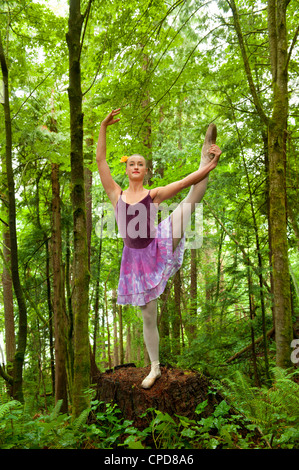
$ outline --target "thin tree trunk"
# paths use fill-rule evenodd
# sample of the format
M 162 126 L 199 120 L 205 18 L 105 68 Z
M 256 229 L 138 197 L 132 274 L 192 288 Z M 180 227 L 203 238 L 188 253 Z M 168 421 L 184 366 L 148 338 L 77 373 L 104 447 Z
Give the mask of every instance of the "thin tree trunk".
M 6 369 L 8 374 L 12 376 L 13 374 L 13 363 L 16 350 L 15 333 L 14 311 L 13 306 L 13 288 L 12 281 L 10 273 L 10 268 L 11 263 L 10 256 L 10 239 L 9 232 L 5 226 L 3 234 L 3 254 L 4 258 L 2 279 L 3 291 L 4 312 L 5 326 L 5 337 L 6 359 Z M 12 394 L 12 386 L 9 389 L 10 397 Z
M 119 349 L 118 344 L 117 323 L 117 307 L 116 303 L 117 299 L 117 294 L 115 289 L 113 289 L 112 293 L 113 313 L 113 328 L 114 332 L 113 345 L 113 362 L 114 366 L 120 365 L 119 364 Z
M 67 382 L 66 363 L 66 344 L 67 334 L 63 299 L 64 297 L 62 271 L 62 251 L 61 228 L 60 199 L 59 168 L 58 164 L 52 162 L 51 182 L 52 180 L 52 252 L 53 274 L 53 300 L 54 320 L 55 342 L 55 401 L 63 400 L 61 410 L 64 413 L 68 411 Z
M 74 370 L 73 393 L 73 415 L 78 416 L 89 404 L 88 396 L 83 392 L 90 387 L 90 357 L 88 323 L 89 299 L 89 285 L 90 275 L 88 267 L 88 251 L 86 221 L 83 152 L 83 122 L 81 81 L 80 58 L 82 45 L 80 41 L 84 17 L 81 13 L 80 0 L 70 0 L 68 31 L 66 36 L 69 53 L 69 85 L 68 92 L 70 108 L 71 152 L 71 170 L 74 248 L 74 286 L 72 295 L 74 320 Z
M 170 329 L 169 320 L 167 299 L 169 294 L 169 286 L 166 292 L 165 290 L 161 295 L 162 308 L 164 308 L 163 315 L 159 316 L 160 320 L 160 326 L 159 330 L 160 336 L 160 345 L 161 355 L 164 360 L 171 362 L 171 354 L 170 333 Z
M 152 183 L 151 178 L 153 173 L 152 150 L 152 145 L 151 136 L 152 132 L 151 123 L 151 118 L 147 117 L 145 121 L 142 136 L 143 143 L 145 148 L 148 149 L 145 156 L 148 162 L 148 171 L 149 175 L 148 177 L 148 181 L 149 187 Z M 141 105 L 144 110 L 145 108 L 145 113 L 147 113 L 147 110 L 150 103 L 150 93 L 148 89 L 146 89 L 144 95 Z M 148 54 L 143 54 L 143 60 L 142 69 L 145 73 L 145 74 L 149 73 L 150 64 L 150 60 Z
M 249 301 L 250 321 L 251 342 L 252 346 L 252 356 L 253 366 L 255 381 L 255 385 L 259 387 L 260 387 L 260 382 L 257 367 L 257 363 L 255 345 L 255 336 L 254 332 L 253 321 L 255 317 L 255 307 L 254 296 L 252 290 L 252 281 L 250 269 L 250 267 L 248 264 L 247 269 L 248 292 Z
M 122 305 L 119 305 L 118 308 L 119 329 L 119 359 L 121 366 L 124 362 L 124 356 L 123 337 L 123 328 L 122 309 Z
M 105 311 L 106 323 L 107 337 L 107 341 L 108 351 L 107 349 L 108 355 L 108 365 L 110 369 L 112 367 L 111 358 L 111 353 L 110 334 L 109 320 L 108 313 L 108 309 L 107 290 L 107 283 L 110 275 L 111 269 L 110 269 L 109 273 L 105 282 L 104 292 L 105 304 Z
M 6 147 L 6 169 L 8 192 L 9 214 L 9 226 L 11 249 L 11 274 L 15 293 L 18 305 L 18 333 L 16 354 L 14 358 L 13 381 L 13 397 L 21 402 L 24 402 L 23 391 L 23 368 L 27 339 L 27 310 L 19 275 L 18 260 L 18 250 L 16 224 L 16 214 L 15 191 L 14 179 L 12 163 L 12 135 L 9 96 L 9 78 L 8 69 L 2 43 L 1 34 L 0 35 L 0 58 L 4 87 L 4 104 Z
M 180 353 L 180 337 L 181 315 L 181 309 L 180 300 L 181 288 L 180 271 L 176 271 L 174 278 L 174 291 L 175 307 L 175 311 L 173 312 L 172 325 L 172 343 L 173 341 L 172 351 L 174 356 L 178 356 Z
M 50 263 L 49 244 L 47 235 L 45 233 L 46 259 L 46 266 L 47 300 L 48 306 L 49 328 L 49 338 L 50 360 L 51 381 L 52 385 L 52 395 L 55 396 L 55 362 L 54 353 L 53 330 L 53 311 L 51 299 L 51 294 L 50 271 Z
M 92 171 L 87 167 L 84 168 L 85 192 L 86 216 L 87 239 L 88 249 L 88 265 L 90 270 L 91 241 L 92 225 L 92 194 L 91 190 L 92 186 Z M 87 148 L 93 148 L 93 139 L 88 138 L 86 141 Z M 89 163 L 92 163 L 92 149 L 86 157 Z
M 101 223 L 100 238 L 98 258 L 97 265 L 97 273 L 95 290 L 94 311 L 94 322 L 93 343 L 93 347 L 92 352 L 93 350 L 94 361 L 96 356 L 97 340 L 99 325 L 99 299 L 100 283 L 101 267 L 102 245 L 103 222 L 103 215 L 102 213 Z
M 68 381 L 69 389 L 72 390 L 72 387 L 74 375 L 74 357 L 73 334 L 74 327 L 73 314 L 72 302 L 71 287 L 71 260 L 70 239 L 70 235 L 69 226 L 67 223 L 66 230 L 66 257 L 64 273 L 65 278 L 64 285 L 65 283 L 66 299 L 67 327 L 67 367 Z
M 131 346 L 132 348 L 131 333 L 131 326 L 129 323 L 127 326 L 127 337 L 126 346 L 125 361 L 127 362 L 131 362 L 132 355 Z
M 196 338 L 197 328 L 196 324 L 197 310 L 197 249 L 191 249 L 191 254 L 190 277 L 190 298 L 189 315 L 188 320 L 186 323 L 186 330 L 190 344 Z
M 265 161 L 266 179 L 266 203 L 267 209 L 268 231 L 268 240 L 269 252 L 268 259 L 269 257 L 270 277 L 270 293 L 272 298 L 274 298 L 273 285 L 273 281 L 272 258 L 272 244 L 271 240 L 272 232 L 271 228 L 270 209 L 269 186 L 270 188 L 269 181 L 269 169 L 268 146 L 268 136 L 263 132 L 264 157 Z M 271 306 L 273 325 L 275 324 L 274 309 L 273 301 Z

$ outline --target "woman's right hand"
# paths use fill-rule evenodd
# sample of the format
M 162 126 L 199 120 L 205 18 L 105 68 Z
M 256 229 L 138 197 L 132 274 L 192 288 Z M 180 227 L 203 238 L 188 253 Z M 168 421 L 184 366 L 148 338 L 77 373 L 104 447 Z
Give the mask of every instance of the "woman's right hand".
M 119 119 L 121 118 L 115 119 L 114 120 L 114 116 L 118 115 L 120 112 L 121 108 L 117 108 L 119 109 L 112 110 L 104 120 L 103 120 L 101 124 L 105 126 L 108 126 L 116 123 L 121 120 Z

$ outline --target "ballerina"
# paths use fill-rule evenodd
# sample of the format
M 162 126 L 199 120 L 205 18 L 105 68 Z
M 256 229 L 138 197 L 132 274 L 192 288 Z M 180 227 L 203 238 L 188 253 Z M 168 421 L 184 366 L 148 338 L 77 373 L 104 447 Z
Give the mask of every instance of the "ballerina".
M 185 230 L 197 204 L 201 201 L 206 191 L 209 173 L 217 166 L 221 152 L 220 148 L 215 144 L 217 132 L 214 124 L 209 125 L 202 150 L 200 168 L 179 181 L 175 181 L 167 185 L 150 189 L 144 188 L 144 180 L 148 171 L 144 157 L 138 154 L 134 154 L 121 160 L 126 162 L 126 171 L 129 181 L 129 187 L 123 191 L 113 178 L 106 160 L 106 139 L 107 127 L 121 121 L 116 117 L 122 109 L 119 108 L 110 112 L 101 123 L 96 154 L 96 159 L 101 180 L 104 189 L 113 206 L 119 231 L 124 241 L 124 245 L 119 279 L 117 303 L 123 305 L 127 304 L 136 305 L 141 308 L 143 320 L 143 331 L 144 339 L 151 363 L 151 371 L 141 384 L 143 388 L 149 389 L 161 375 L 159 359 L 159 334 L 157 324 L 157 299 L 163 292 L 169 279 L 180 268 L 183 261 L 185 245 Z M 190 191 L 184 200 L 177 206 L 173 212 L 156 227 L 154 223 L 159 206 L 164 201 L 170 199 L 184 189 L 190 187 Z

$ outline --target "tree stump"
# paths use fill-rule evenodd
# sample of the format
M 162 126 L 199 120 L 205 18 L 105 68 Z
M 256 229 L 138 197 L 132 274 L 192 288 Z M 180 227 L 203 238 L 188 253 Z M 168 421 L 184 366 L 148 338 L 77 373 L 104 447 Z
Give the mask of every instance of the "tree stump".
M 177 369 L 165 366 L 161 366 L 162 376 L 157 380 L 152 388 L 146 390 L 141 387 L 142 380 L 147 376 L 150 371 L 150 366 L 142 368 L 138 368 L 133 364 L 126 365 L 117 367 L 100 374 L 96 379 L 96 399 L 103 402 L 117 404 L 125 419 L 132 420 L 133 424 L 136 428 L 143 429 L 148 426 L 149 422 L 148 417 L 140 417 L 147 409 L 152 408 L 168 414 L 174 419 L 176 414 L 191 419 L 199 418 L 195 411 L 197 405 L 208 399 L 208 403 L 201 417 L 208 417 L 214 410 L 216 404 L 220 403 L 223 399 L 219 393 L 209 394 L 210 381 L 199 372 Z

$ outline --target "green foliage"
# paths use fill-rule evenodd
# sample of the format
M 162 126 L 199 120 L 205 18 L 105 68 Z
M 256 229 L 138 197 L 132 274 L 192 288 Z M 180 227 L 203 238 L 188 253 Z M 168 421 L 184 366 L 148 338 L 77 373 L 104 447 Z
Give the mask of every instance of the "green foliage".
M 132 449 L 230 449 L 239 448 L 243 449 L 264 448 L 294 448 L 298 447 L 299 435 L 297 425 L 299 417 L 298 412 L 299 396 L 298 385 L 294 380 L 298 374 L 291 374 L 277 368 L 273 371 L 275 378 L 273 387 L 259 389 L 252 386 L 242 374 L 236 373 L 234 378 L 226 379 L 220 387 L 226 397 L 217 405 L 209 416 L 203 416 L 208 404 L 208 399 L 198 404 L 195 411 L 198 418 L 192 420 L 186 417 L 177 415 L 173 416 L 152 408 L 148 409 L 141 417 L 148 420 L 148 426 L 142 430 L 135 428 L 132 422 L 124 418 L 119 408 L 114 404 L 106 404 L 97 400 L 91 401 L 91 407 L 83 411 L 78 418 L 74 419 L 69 415 L 60 413 L 61 401 L 57 402 L 50 413 L 36 414 L 32 418 L 25 406 L 14 400 L 5 402 L 0 405 L 0 449 L 27 449 L 47 448 L 52 449 L 110 449 L 122 447 Z
M 237 365 L 225 365 L 224 361 L 250 343 L 251 325 L 257 338 L 262 334 L 260 303 L 261 288 L 258 281 L 256 235 L 260 236 L 263 278 L 270 286 L 267 208 L 267 168 L 262 129 L 252 102 L 227 1 L 217 2 L 218 11 L 200 1 L 167 3 L 162 0 L 153 2 L 132 0 L 126 4 L 118 0 L 114 2 L 93 2 L 84 36 L 81 58 L 82 87 L 84 94 L 84 140 L 85 163 L 93 170 L 93 224 L 91 246 L 90 319 L 95 315 L 96 282 L 99 281 L 99 316 L 104 312 L 104 281 L 109 277 L 107 284 L 109 319 L 113 308 L 110 292 L 117 287 L 122 241 L 117 239 L 103 239 L 99 264 L 99 237 L 94 229 L 99 219 L 96 208 L 105 200 L 94 157 L 99 124 L 109 108 L 123 106 L 121 123 L 108 130 L 107 159 L 116 182 L 123 188 L 128 184 L 118 157 L 139 151 L 151 153 L 153 165 L 153 186 L 160 186 L 181 178 L 198 168 L 201 145 L 208 122 L 216 122 L 218 130 L 218 142 L 223 151 L 217 170 L 210 175 L 204 210 L 204 244 L 198 252 L 197 299 L 190 299 L 190 255 L 187 250 L 181 271 L 182 313 L 185 346 L 176 361 L 184 367 L 201 369 L 220 379 L 237 367 L 248 375 L 252 375 L 252 363 L 243 356 Z M 37 413 L 34 419 L 29 400 L 41 406 L 41 395 L 46 398 L 51 389 L 49 358 L 50 317 L 46 267 L 47 255 L 45 240 L 51 238 L 51 162 L 59 163 L 62 209 L 63 269 L 66 265 L 68 233 L 72 233 L 70 194 L 70 150 L 66 31 L 68 18 L 36 2 L 21 0 L 17 2 L 1 2 L 0 29 L 7 53 L 10 78 L 10 100 L 13 130 L 14 174 L 17 194 L 17 218 L 20 274 L 28 306 L 28 331 L 24 387 L 27 400 L 27 408 L 14 401 L 0 403 L 0 444 L 7 447 L 67 448 L 120 446 L 143 449 L 151 438 L 151 445 L 161 448 L 190 446 L 207 448 L 252 446 L 257 427 L 263 438 L 256 446 L 293 447 L 298 436 L 295 425 L 298 406 L 297 386 L 287 376 L 277 376 L 273 388 L 254 389 L 242 374 L 231 379 L 229 400 L 242 415 L 237 419 L 225 413 L 225 402 L 208 418 L 199 417 L 206 404 L 198 404 L 199 421 L 193 422 L 181 417 L 174 418 L 153 409 L 150 426 L 141 433 L 121 417 L 118 408 L 109 405 L 103 412 L 96 411 L 97 403 L 74 420 L 60 413 L 61 402 L 57 403 L 49 415 Z M 298 124 L 297 99 L 291 99 L 297 86 L 298 68 L 298 50 L 294 47 L 290 59 L 290 114 L 287 145 L 287 206 L 295 212 L 289 219 L 288 237 L 291 272 L 294 288 L 294 318 L 299 310 L 298 206 Z M 272 107 L 266 8 L 256 8 L 253 2 L 237 2 L 255 83 L 265 110 L 270 116 Z M 252 294 L 255 306 L 255 319 L 249 318 L 247 270 L 241 248 L 245 248 L 252 263 Z M 107 357 L 103 358 L 108 333 L 104 324 L 99 327 L 96 361 L 101 369 L 106 367 Z M 141 332 L 141 320 L 132 307 L 123 309 L 123 332 L 130 323 Z M 296 5 L 290 3 L 288 11 L 289 39 L 293 38 L 297 28 Z M 163 316 L 169 321 L 177 307 L 170 291 Z M 272 326 L 271 295 L 265 288 L 267 330 Z M 152 142 L 149 150 L 142 141 L 142 132 L 148 123 L 150 118 Z M 249 171 L 254 213 L 258 228 L 255 233 L 245 168 Z M 167 335 L 167 360 L 173 362 L 172 324 Z M 130 345 L 134 355 L 142 346 L 142 337 L 136 334 Z M 257 368 L 263 379 L 263 353 L 258 350 Z M 192 342 L 185 336 L 189 325 L 198 333 Z M 239 419 L 247 429 L 247 440 L 241 439 Z M 4 118 L 1 113 L 0 126 L 1 140 L 5 140 Z M 1 205 L 1 219 L 7 222 L 6 203 Z M 95 423 L 85 424 L 89 413 L 95 414 Z M 1 304 L 0 333 L 4 332 L 3 308 Z M 197 315 L 190 318 L 192 303 L 196 303 Z M 3 194 L 6 186 L 4 167 L 1 182 Z M 90 321 L 91 338 L 96 323 Z M 144 107 L 143 102 L 148 93 L 149 104 Z M 57 132 L 50 132 L 54 119 Z M 70 264 L 73 255 L 70 236 Z M 146 56 L 149 67 L 144 70 Z M 0 151 L 3 159 L 5 144 Z M 175 201 L 185 196 L 182 192 Z M 226 233 L 217 218 L 223 223 Z
M 299 388 L 298 384 L 294 379 L 299 376 L 298 372 L 288 372 L 279 368 L 273 368 L 274 380 L 272 388 L 261 387 L 263 388 L 252 387 L 247 377 L 237 371 L 231 379 L 227 378 L 223 380 L 223 391 L 227 396 L 234 407 L 238 410 L 251 421 L 258 426 L 259 431 L 269 447 L 280 448 L 292 448 L 298 444 L 299 440 L 299 432 L 298 428 L 299 416 Z

